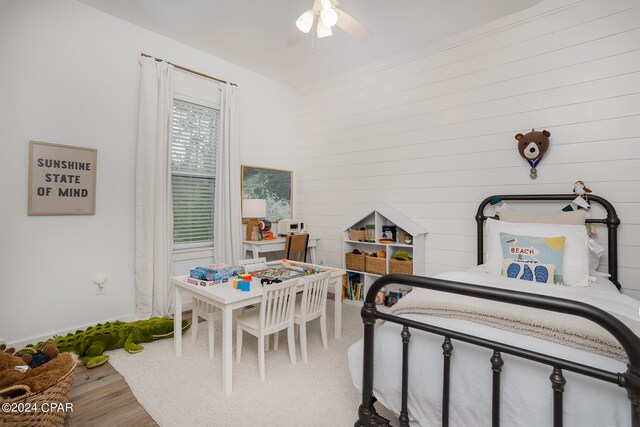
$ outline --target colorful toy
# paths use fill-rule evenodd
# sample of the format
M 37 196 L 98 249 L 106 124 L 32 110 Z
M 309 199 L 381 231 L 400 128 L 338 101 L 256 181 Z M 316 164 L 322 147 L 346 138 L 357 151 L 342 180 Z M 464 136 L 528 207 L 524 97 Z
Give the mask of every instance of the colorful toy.
M 244 292 L 248 292 L 250 291 L 251 281 L 243 280 L 238 282 L 238 286 L 240 290 Z
M 546 130 L 541 131 L 543 132 L 533 130 L 525 135 L 519 133 L 514 137 L 518 142 L 518 149 L 521 156 L 528 162 L 531 167 L 530 174 L 531 179 L 537 179 L 537 167 L 539 163 L 548 149 L 550 144 L 549 138 L 551 134 Z
M 590 209 L 590 203 L 587 195 L 593 191 L 587 187 L 584 181 L 579 180 L 574 183 L 573 193 L 576 197 L 569 205 L 565 206 L 562 210 L 566 212 L 570 212 L 581 208 L 586 209 Z
M 404 251 L 397 251 L 399 252 L 395 252 L 392 256 L 393 259 L 404 261 L 408 261 L 412 260 L 408 252 Z
M 6 344 L 2 343 L 1 345 L 0 343 L 0 352 L 6 353 L 12 355 L 14 355 L 16 351 L 17 350 L 13 347 L 7 347 Z
M 104 351 L 123 348 L 130 353 L 136 353 L 145 349 L 138 343 L 149 342 L 161 339 L 173 337 L 173 319 L 153 317 L 149 319 L 131 322 L 114 321 L 90 327 L 83 331 L 79 331 L 51 339 L 61 352 L 73 352 L 80 356 L 84 356 L 84 363 L 89 369 L 104 364 L 108 359 L 109 355 L 103 355 Z M 34 345 L 30 345 L 17 352 L 18 356 L 42 350 L 46 342 L 40 342 Z M 189 329 L 190 323 L 186 320 L 182 320 L 182 333 Z
M 61 354 L 50 362 L 32 369 L 28 367 L 21 358 L 6 352 L 0 352 L 0 390 L 4 391 L 0 398 L 0 402 L 7 398 L 11 401 L 29 392 L 35 394 L 47 389 L 59 381 L 61 377 L 74 368 L 77 363 L 77 356 L 70 353 L 65 353 Z M 18 423 L 18 425 L 44 425 L 33 420 L 30 422 Z M 7 425 L 7 419 L 0 415 L 0 424 Z M 30 402 L 18 401 L 26 404 Z M 52 425 L 48 423 L 45 425 Z
M 587 187 L 586 186 L 585 182 L 581 180 L 579 180 L 574 183 L 574 187 L 573 191 L 576 196 L 584 199 L 587 200 L 587 194 L 592 192 L 592 190 Z
M 57 346 L 51 341 L 47 341 L 42 347 L 41 351 L 34 351 L 30 353 L 24 354 L 21 357 L 24 362 L 31 368 L 35 368 L 44 364 L 57 357 L 60 352 Z

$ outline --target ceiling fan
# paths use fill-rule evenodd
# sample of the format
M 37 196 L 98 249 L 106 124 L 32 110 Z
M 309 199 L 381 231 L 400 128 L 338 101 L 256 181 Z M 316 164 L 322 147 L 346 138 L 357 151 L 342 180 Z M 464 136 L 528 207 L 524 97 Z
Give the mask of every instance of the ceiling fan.
M 364 41 L 371 39 L 373 35 L 368 29 L 353 17 L 338 8 L 339 5 L 338 0 L 314 0 L 313 7 L 300 15 L 296 21 L 296 27 L 286 43 L 287 46 L 295 46 L 303 35 L 312 31 L 315 23 L 315 34 L 318 39 L 332 35 L 332 27 L 337 26 L 349 34 Z

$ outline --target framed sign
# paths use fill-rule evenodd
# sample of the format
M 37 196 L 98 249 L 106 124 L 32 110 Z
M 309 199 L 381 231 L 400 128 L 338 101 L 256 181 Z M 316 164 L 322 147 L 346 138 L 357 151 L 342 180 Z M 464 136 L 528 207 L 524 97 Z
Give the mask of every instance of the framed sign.
M 241 165 L 241 199 L 266 199 L 267 219 L 274 223 L 286 218 L 292 218 L 292 171 L 259 167 L 253 166 Z M 243 218 L 244 223 L 248 222 L 248 219 Z
M 95 200 L 97 153 L 96 149 L 31 141 L 29 148 L 29 158 L 28 215 L 95 215 Z

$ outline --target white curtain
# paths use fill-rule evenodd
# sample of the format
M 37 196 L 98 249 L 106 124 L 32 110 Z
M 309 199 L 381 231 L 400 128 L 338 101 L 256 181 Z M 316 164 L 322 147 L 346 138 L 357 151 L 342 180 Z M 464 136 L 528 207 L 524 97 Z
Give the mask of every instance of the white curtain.
M 242 256 L 242 238 L 240 181 L 238 135 L 239 124 L 238 117 L 239 111 L 237 87 L 227 83 L 222 86 L 220 117 L 221 125 L 221 137 L 217 153 L 215 198 L 214 213 L 214 258 L 216 262 L 235 264 Z
M 173 295 L 169 282 L 172 266 L 173 217 L 172 212 L 171 177 L 171 150 L 170 131 L 173 94 L 173 81 L 174 67 L 164 62 L 157 62 L 152 58 L 142 57 L 140 61 L 141 65 L 141 79 L 136 166 L 135 256 L 136 317 L 140 319 L 152 316 L 168 316 L 171 308 Z

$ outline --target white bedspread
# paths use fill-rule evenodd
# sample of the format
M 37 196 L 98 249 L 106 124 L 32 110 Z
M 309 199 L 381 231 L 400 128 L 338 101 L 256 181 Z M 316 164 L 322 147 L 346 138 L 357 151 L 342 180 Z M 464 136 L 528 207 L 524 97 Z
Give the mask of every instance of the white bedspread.
M 552 391 L 549 379 L 551 367 L 504 354 L 501 394 L 501 420 L 504 426 L 533 426 L 552 425 Z M 491 424 L 491 351 L 471 345 L 455 341 L 451 365 L 451 389 L 450 426 L 483 426 Z M 410 370 L 408 406 L 413 425 L 432 426 L 441 425 L 442 383 L 442 337 L 412 330 L 409 359 Z M 615 385 L 595 380 L 565 371 L 566 383 L 564 397 L 565 426 L 614 426 L 630 424 L 630 406 L 625 391 Z M 437 277 L 444 279 L 546 294 L 586 302 L 622 316 L 637 320 L 640 306 L 640 301 L 620 294 L 610 282 L 602 280 L 595 286 L 584 288 L 533 285 L 512 279 L 488 275 L 479 267 L 464 272 L 447 273 Z M 627 368 L 622 362 L 558 344 L 457 319 L 444 319 L 420 314 L 408 314 L 404 317 L 541 352 L 612 371 L 624 372 Z M 374 371 L 374 394 L 381 403 L 396 413 L 400 412 L 401 380 L 401 326 L 388 322 L 376 329 Z M 349 366 L 354 385 L 360 390 L 362 379 L 362 341 L 358 341 L 348 351 Z M 554 315 L 541 311 L 542 315 Z

